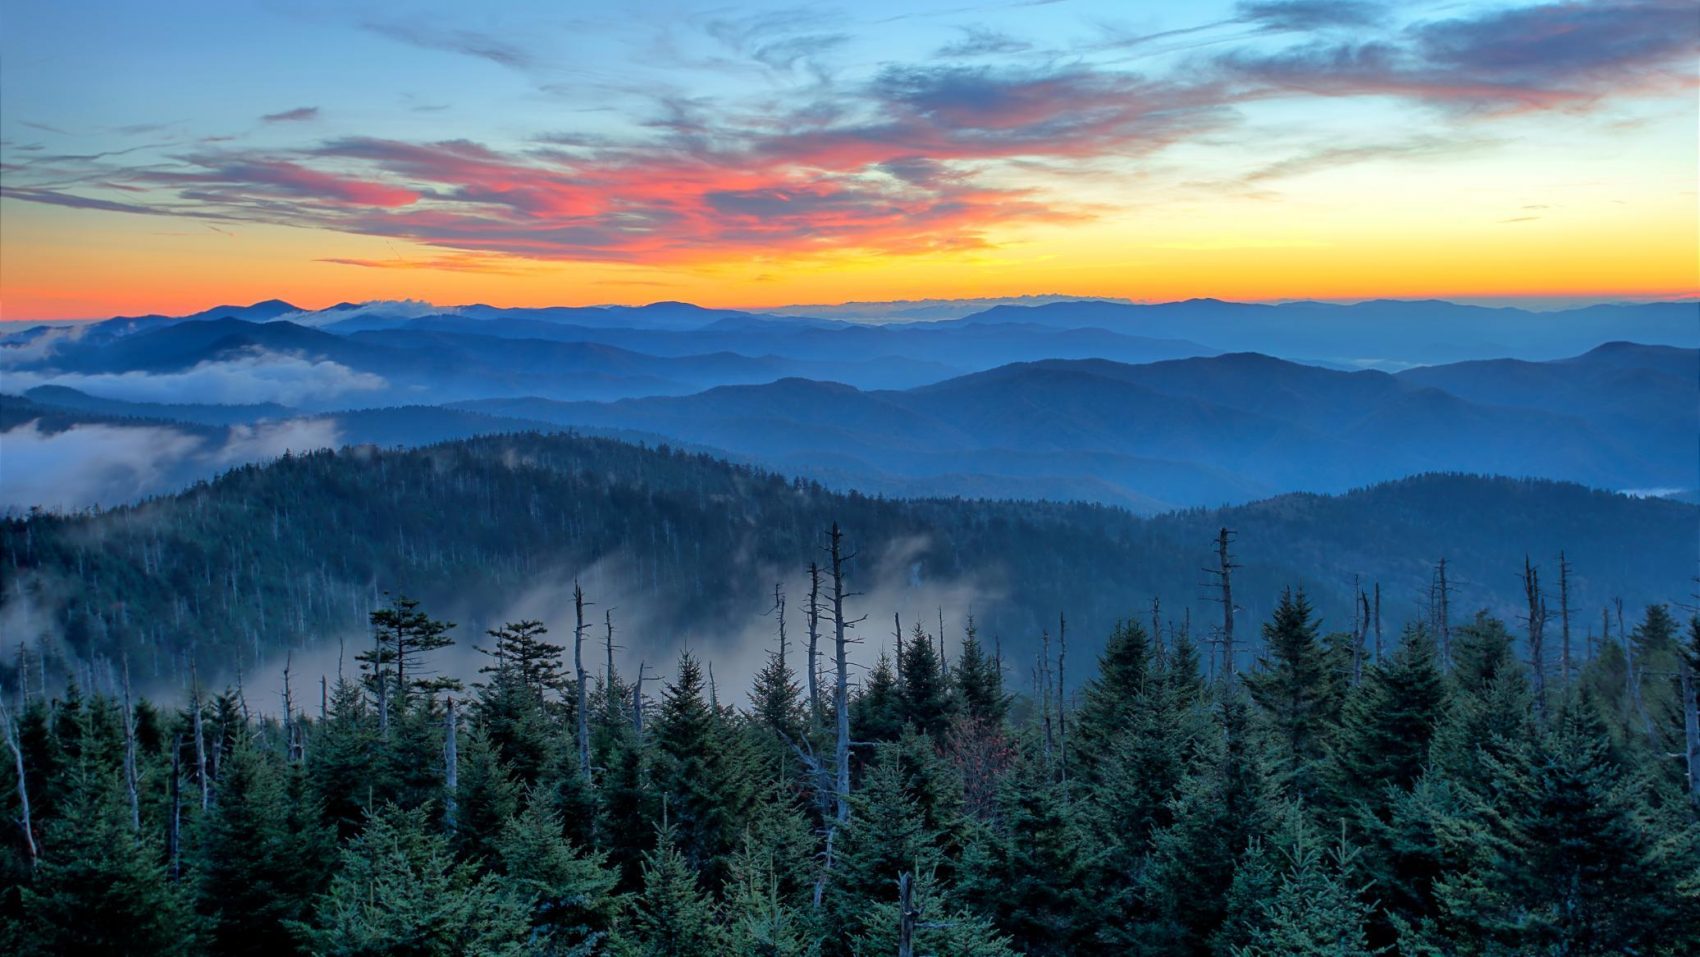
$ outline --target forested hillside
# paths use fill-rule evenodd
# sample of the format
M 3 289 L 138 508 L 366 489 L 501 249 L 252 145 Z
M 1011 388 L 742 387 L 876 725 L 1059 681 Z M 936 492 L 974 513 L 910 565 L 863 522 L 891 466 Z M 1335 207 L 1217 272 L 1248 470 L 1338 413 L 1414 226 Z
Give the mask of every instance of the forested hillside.
M 772 605 L 776 582 L 798 599 L 809 563 L 821 560 L 821 531 L 837 521 L 850 535 L 868 645 L 858 658 L 868 664 L 891 639 L 891 616 L 945 623 L 952 643 L 970 612 L 1023 676 L 1060 614 L 1069 617 L 1078 650 L 1090 655 L 1121 617 L 1149 619 L 1154 598 L 1163 629 L 1187 627 L 1204 643 L 1223 619 L 1211 578 L 1218 530 L 1233 529 L 1234 601 L 1242 622 L 1265 617 L 1285 585 L 1305 586 L 1329 630 L 1361 629 L 1360 593 L 1380 596 L 1386 640 L 1404 619 L 1431 617 L 1438 562 L 1447 559 L 1449 608 L 1461 620 L 1483 607 L 1509 619 L 1526 606 L 1520 575 L 1527 555 L 1542 575 L 1555 610 L 1562 551 L 1577 647 L 1601 637 L 1600 613 L 1621 596 L 1631 609 L 1688 595 L 1697 559 L 1695 506 L 1631 498 L 1561 484 L 1429 475 L 1337 497 L 1296 495 L 1221 511 L 1201 510 L 1142 520 L 1122 511 L 1091 505 L 951 500 L 892 501 L 847 494 L 697 455 L 574 436 L 511 435 L 402 452 L 359 448 L 292 456 L 132 508 L 78 516 L 41 515 L 0 525 L 0 563 L 9 571 L 0 608 L 9 638 L 58 676 L 92 671 L 98 687 L 110 690 L 126 657 L 139 684 L 185 688 L 191 662 L 221 678 L 281 665 L 286 653 L 320 652 L 313 675 L 330 672 L 337 640 L 358 635 L 385 591 L 412 593 L 474 635 L 508 617 L 559 615 L 577 578 L 615 618 L 631 668 L 687 645 L 736 674 L 753 672 L 758 655 L 746 640 Z M 0 677 L 15 677 L 16 655 L 6 654 Z M 1241 638 L 1242 663 L 1256 651 Z
M 1059 643 L 1046 647 L 1039 686 L 1014 701 L 1008 666 L 969 631 L 947 667 L 924 626 L 852 686 L 844 644 L 852 619 L 836 535 L 821 599 L 777 609 L 767 659 L 743 708 L 687 653 L 660 683 L 604 664 L 601 629 L 516 620 L 479 639 L 487 663 L 471 688 L 434 675 L 449 626 L 407 599 L 378 610 L 347 680 L 287 685 L 277 713 L 237 690 L 192 686 L 185 700 L 11 690 L 1 696 L 0 948 L 11 954 L 306 954 L 980 957 L 1100 955 L 1688 955 L 1700 948 L 1700 739 L 1694 713 L 1700 627 L 1655 604 L 1588 662 L 1523 661 L 1505 624 L 1486 615 L 1444 624 L 1443 640 L 1416 624 L 1378 656 L 1357 637 L 1325 636 L 1303 594 L 1289 591 L 1264 622 L 1255 666 L 1208 681 L 1185 633 L 1155 640 L 1137 620 L 1116 627 L 1096 663 Z M 802 636 L 826 651 L 817 684 Z M 1090 679 L 1070 693 L 1065 666 Z

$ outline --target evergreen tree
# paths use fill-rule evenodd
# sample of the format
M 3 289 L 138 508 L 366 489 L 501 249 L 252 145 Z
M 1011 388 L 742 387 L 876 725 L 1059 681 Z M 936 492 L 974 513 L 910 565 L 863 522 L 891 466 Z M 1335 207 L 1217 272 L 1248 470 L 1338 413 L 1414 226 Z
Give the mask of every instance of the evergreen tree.
M 563 680 L 561 660 L 565 647 L 544 641 L 547 629 L 540 620 L 527 619 L 506 624 L 485 633 L 494 640 L 492 647 L 477 650 L 494 660 L 492 664 L 479 668 L 480 673 L 495 675 L 498 682 L 509 676 L 541 702 L 548 690 L 558 688 Z
M 1244 676 L 1244 682 L 1276 744 L 1277 772 L 1291 795 L 1307 798 L 1315 796 L 1318 764 L 1337 721 L 1341 702 L 1335 661 L 1317 639 L 1317 624 L 1303 592 L 1285 591 L 1270 621 L 1262 626 L 1266 648 L 1257 672 Z
M 19 889 L 22 917 L 18 942 L 21 953 L 58 957 L 102 957 L 108 955 L 193 954 L 200 932 L 183 885 L 170 884 L 159 843 L 135 834 L 118 776 L 95 764 L 96 753 L 81 749 L 62 786 L 59 811 L 43 829 L 40 861 L 33 880 Z M 74 719 L 87 727 L 87 719 L 80 714 Z
M 903 648 L 901 667 L 902 680 L 898 688 L 901 718 L 904 723 L 935 738 L 941 738 L 950 722 L 953 706 L 948 674 L 941 664 L 932 638 L 916 623 L 909 641 Z
M 1338 733 L 1329 746 L 1329 761 L 1323 774 L 1328 802 L 1336 810 L 1349 813 L 1385 812 L 1384 791 L 1389 788 L 1409 788 L 1421 773 L 1428 759 L 1428 748 L 1444 710 L 1446 691 L 1430 637 L 1420 626 L 1407 629 L 1392 659 L 1366 668 L 1362 682 L 1347 695 Z
M 998 663 L 986 654 L 979 640 L 976 626 L 971 617 L 960 652 L 957 656 L 952 677 L 952 683 L 961 704 L 960 714 L 969 721 L 993 728 L 1001 726 L 1007 717 L 1010 701 L 1004 687 Z
M 1252 735 L 1248 707 L 1240 695 L 1231 693 L 1220 705 L 1221 721 L 1216 734 L 1199 739 L 1200 754 L 1182 782 L 1172 810 L 1173 823 L 1153 833 L 1148 858 L 1132 877 L 1136 889 L 1132 907 L 1119 919 L 1107 921 L 1099 936 L 1109 946 L 1156 955 L 1205 954 L 1229 914 L 1229 895 L 1243 856 L 1256 840 L 1272 832 L 1271 764 L 1260 741 Z
M 453 830 L 454 844 L 462 858 L 476 862 L 491 862 L 498 856 L 497 843 L 503 831 L 503 825 L 513 818 L 518 807 L 521 790 L 481 729 L 475 727 L 471 733 L 464 736 L 459 751 L 460 761 L 458 787 L 455 796 L 457 812 Z
M 1700 837 L 1690 812 L 1672 814 L 1648 803 L 1640 781 L 1612 752 L 1604 724 L 1592 703 L 1573 693 L 1565 695 L 1545 730 L 1521 740 L 1503 754 L 1487 756 L 1490 786 L 1475 794 L 1464 818 L 1445 837 L 1470 861 L 1466 867 L 1443 877 L 1436 886 L 1440 918 L 1426 926 L 1429 949 L 1455 948 L 1464 953 L 1691 954 L 1700 944 L 1700 902 L 1691 883 L 1700 868 Z
M 1074 721 L 1076 751 L 1081 757 L 1077 764 L 1088 780 L 1096 777 L 1098 759 L 1108 753 L 1114 740 L 1124 734 L 1131 724 L 1131 714 L 1145 689 L 1150 667 L 1150 641 L 1143 626 L 1135 621 L 1118 622 L 1098 660 L 1096 673 L 1085 685 L 1082 702 Z
M 341 863 L 326 892 L 317 899 L 312 920 L 289 925 L 304 947 L 314 954 L 371 957 L 402 954 L 411 957 L 516 957 L 525 953 L 530 933 L 526 902 L 504 893 L 495 876 L 478 877 L 472 864 L 455 862 L 445 839 L 430 829 L 425 808 L 405 810 L 390 805 L 369 815 L 364 830 L 343 849 Z
M 1013 939 L 1014 944 L 1023 954 L 1048 957 L 1062 957 L 1085 951 L 1100 923 L 1097 908 L 1103 899 L 1094 897 L 1089 877 L 1098 857 L 1080 822 L 1067 788 L 1048 773 L 1040 757 L 1028 751 L 1003 780 L 995 822 L 988 828 L 963 872 L 963 895 Z
M 725 939 L 715 920 L 711 901 L 699 884 L 696 869 L 691 867 L 678 846 L 671 827 L 664 824 L 657 837 L 655 849 L 644 856 L 643 887 L 635 901 L 631 940 L 625 951 L 635 957 L 724 957 Z
M 866 742 L 885 742 L 897 740 L 903 730 L 904 709 L 896 676 L 891 659 L 883 651 L 859 693 L 851 703 L 851 720 L 854 740 Z
M 667 686 L 654 727 L 654 784 L 671 827 L 676 850 L 712 891 L 724 883 L 724 856 L 732 849 L 740 823 L 753 804 L 753 755 L 722 716 L 711 709 L 702 697 L 703 683 L 700 667 L 688 653 L 682 653 L 675 680 Z
M 1233 957 L 1368 957 L 1377 952 L 1370 947 L 1364 929 L 1369 910 L 1363 900 L 1363 887 L 1354 875 L 1358 852 L 1341 837 L 1334 847 L 1324 851 L 1321 840 L 1302 812 L 1295 808 L 1287 814 L 1288 822 L 1281 839 L 1282 873 L 1273 893 L 1261 899 L 1246 942 L 1232 947 Z
M 602 855 L 584 852 L 566 840 L 559 817 L 547 803 L 533 796 L 522 811 L 506 820 L 495 843 L 498 861 L 507 886 L 531 905 L 532 946 L 534 952 L 585 957 L 608 953 L 611 937 L 624 908 L 626 899 L 615 891 L 619 877 Z
M 291 797 L 287 771 L 275 755 L 261 749 L 244 733 L 226 760 L 220 774 L 218 800 L 199 824 L 199 843 L 193 861 L 197 891 L 197 906 L 206 922 L 208 945 L 219 954 L 294 954 L 285 924 L 302 918 L 313 896 L 320 891 L 333 858 L 334 846 L 314 814 L 295 807 Z

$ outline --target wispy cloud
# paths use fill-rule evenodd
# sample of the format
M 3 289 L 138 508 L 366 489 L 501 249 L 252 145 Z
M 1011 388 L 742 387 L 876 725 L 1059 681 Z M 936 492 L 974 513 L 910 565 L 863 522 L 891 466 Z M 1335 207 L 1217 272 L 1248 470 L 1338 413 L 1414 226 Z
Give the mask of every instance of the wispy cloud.
M 314 105 L 307 107 L 299 107 L 275 113 L 267 114 L 261 117 L 262 122 L 270 123 L 311 121 L 320 118 L 320 109 Z
M 1476 16 L 1421 23 L 1388 37 L 1363 41 L 1317 41 L 1273 53 L 1239 51 L 1220 58 L 1220 66 L 1253 88 L 1326 95 L 1387 95 L 1407 97 L 1455 110 L 1482 112 L 1588 108 L 1613 93 L 1660 87 L 1693 87 L 1692 60 L 1700 50 L 1700 20 L 1687 0 L 1634 0 L 1630 2 L 1560 3 L 1491 11 Z
M 1689 86 L 1699 27 L 1687 0 L 1545 4 L 1462 14 L 1439 20 L 1396 23 L 1390 7 L 1363 0 L 1247 0 L 1227 20 L 1159 32 L 1116 31 L 1091 51 L 1066 58 L 1031 49 L 1029 41 L 980 25 L 958 27 L 959 37 L 916 62 L 881 61 L 850 74 L 840 61 L 857 25 L 845 15 L 801 7 L 753 15 L 707 14 L 685 24 L 697 40 L 690 65 L 767 84 L 742 98 L 674 88 L 643 90 L 649 110 L 635 125 L 537 132 L 506 143 L 343 136 L 260 150 L 228 146 L 171 153 L 156 147 L 148 158 L 7 151 L 5 197 L 66 207 L 310 227 L 411 241 L 445 250 L 442 255 L 324 260 L 362 268 L 499 272 L 516 259 L 672 264 L 862 253 L 894 255 L 990 247 L 1015 226 L 1089 220 L 1107 209 L 1071 198 L 1056 184 L 1112 166 L 1122 175 L 1174 144 L 1232 141 L 1243 112 L 1275 96 L 1394 97 L 1435 107 L 1426 113 L 1452 128 L 1399 141 L 1367 135 L 1285 156 L 1260 143 L 1253 156 L 1275 155 L 1227 186 L 1244 187 L 1345 164 L 1390 157 L 1432 157 L 1494 141 L 1479 120 L 1515 110 L 1587 110 L 1618 94 Z M 557 69 L 517 39 L 435 23 L 370 20 L 362 27 L 411 46 L 474 57 L 543 78 Z M 1230 52 L 1190 52 L 1140 73 L 1104 57 L 1145 56 L 1155 37 L 1234 45 Z M 321 117 L 317 107 L 299 107 L 262 118 L 285 127 Z

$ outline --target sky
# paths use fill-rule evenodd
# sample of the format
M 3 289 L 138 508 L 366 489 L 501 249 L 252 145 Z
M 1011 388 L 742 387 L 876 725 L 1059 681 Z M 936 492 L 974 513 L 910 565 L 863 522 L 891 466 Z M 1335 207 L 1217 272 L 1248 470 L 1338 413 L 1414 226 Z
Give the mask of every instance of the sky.
M 1151 300 L 1427 297 L 1553 301 L 1692 297 L 1700 286 L 1696 181 L 1700 157 L 1700 15 L 1689 0 L 1524 4 L 1339 0 L 945 3 L 868 0 L 842 6 L 633 2 L 629 4 L 188 0 L 166 4 L 11 0 L 0 8 L 0 316 L 9 321 L 169 313 L 278 297 L 308 308 L 388 297 L 513 306 L 686 300 L 716 306 L 1054 294 Z

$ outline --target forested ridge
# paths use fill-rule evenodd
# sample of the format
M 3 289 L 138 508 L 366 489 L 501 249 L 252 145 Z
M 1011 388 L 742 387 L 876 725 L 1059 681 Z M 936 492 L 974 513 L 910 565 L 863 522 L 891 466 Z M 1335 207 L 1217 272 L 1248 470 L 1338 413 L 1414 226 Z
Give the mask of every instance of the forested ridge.
M 186 700 L 153 702 L 81 691 L 5 693 L 0 947 L 17 954 L 1032 955 L 1692 954 L 1700 945 L 1700 735 L 1694 715 L 1700 624 L 1652 604 L 1586 659 L 1548 632 L 1540 581 L 1531 573 L 1528 623 L 1467 614 L 1409 626 L 1378 657 L 1362 633 L 1323 635 L 1303 592 L 1285 591 L 1258 629 L 1256 665 L 1209 681 L 1186 631 L 1151 633 L 1137 615 L 1116 626 L 1095 663 L 1070 652 L 1068 622 L 1058 620 L 1028 689 L 970 625 L 947 663 L 941 636 L 915 624 L 899 652 L 863 675 L 846 670 L 845 643 L 870 630 L 835 526 L 807 597 L 774 594 L 772 652 L 743 706 L 687 653 L 664 676 L 620 674 L 610 662 L 618 636 L 584 604 L 569 622 L 520 621 L 470 636 L 399 595 L 370 616 L 370 637 L 335 684 L 287 684 L 281 706 L 194 684 Z M 478 643 L 488 663 L 470 688 L 435 674 L 434 659 L 454 641 Z M 1079 668 L 1089 680 L 1072 694 L 1064 671 Z
M 402 589 L 477 631 L 501 623 L 517 593 L 548 586 L 564 594 L 587 568 L 604 561 L 619 592 L 592 598 L 646 611 L 651 630 L 626 633 L 627 646 L 667 649 L 686 633 L 707 642 L 742 629 L 771 603 L 772 581 L 782 573 L 793 583 L 818 546 L 818 530 L 834 520 L 853 530 L 862 582 L 884 572 L 903 586 L 960 585 L 987 636 L 1000 638 L 1024 669 L 1059 610 L 1076 622 L 1077 654 L 1096 654 L 1118 618 L 1156 598 L 1175 625 L 1208 612 L 1213 594 L 1202 581 L 1219 527 L 1235 529 L 1241 612 L 1253 620 L 1269 615 L 1283 586 L 1304 587 L 1330 631 L 1358 619 L 1360 592 L 1380 592 L 1390 638 L 1397 621 L 1429 616 L 1438 561 L 1448 560 L 1453 601 L 1510 619 L 1523 604 L 1519 577 L 1525 555 L 1553 582 L 1563 552 L 1581 643 L 1617 597 L 1633 608 L 1686 594 L 1697 558 L 1695 506 L 1605 493 L 1560 483 L 1455 475 L 1423 475 L 1340 496 L 1290 495 L 1229 509 L 1196 510 L 1143 519 L 1114 508 L 1081 504 L 947 499 L 893 500 L 850 494 L 698 454 L 579 436 L 516 434 L 401 451 L 354 447 L 239 468 L 182 493 L 107 512 L 15 518 L 0 522 L 0 566 L 8 571 L 0 605 L 11 643 L 24 638 L 51 678 L 89 673 L 109 692 L 126 657 L 138 686 L 186 688 L 192 663 L 206 676 L 225 677 L 359 634 L 385 589 Z M 18 662 L 10 646 L 0 659 L 0 680 L 15 684 Z

